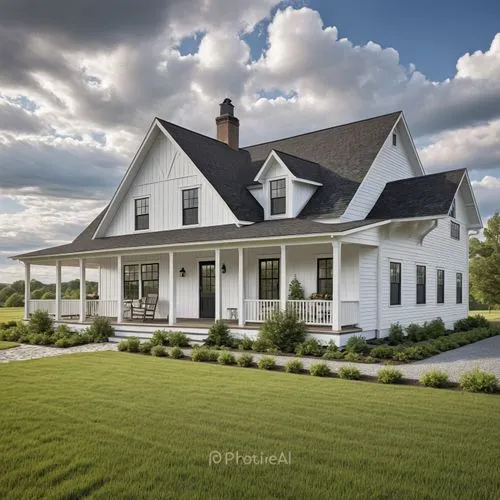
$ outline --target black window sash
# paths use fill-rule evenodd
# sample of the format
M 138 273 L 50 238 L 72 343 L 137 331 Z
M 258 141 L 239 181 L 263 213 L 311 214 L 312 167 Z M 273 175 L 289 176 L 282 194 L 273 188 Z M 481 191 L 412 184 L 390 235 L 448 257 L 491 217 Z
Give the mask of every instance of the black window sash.
M 144 230 L 149 229 L 149 197 L 135 199 L 135 230 Z
M 462 304 L 463 298 L 463 277 L 462 273 L 457 273 L 456 278 L 456 303 L 458 304 Z
M 259 259 L 259 300 L 266 300 L 279 299 L 280 287 L 280 258 L 276 259 Z
M 131 265 L 125 265 L 123 268 L 124 297 L 126 299 L 139 299 L 139 264 L 133 264 Z
M 183 203 L 182 207 L 183 209 L 183 225 L 187 225 L 198 224 L 199 220 L 198 218 L 199 198 L 199 191 L 197 187 L 192 189 L 187 189 L 182 191 Z
M 390 262 L 390 305 L 401 305 L 401 263 Z
M 416 300 L 417 304 L 426 304 L 426 267 L 418 265 L 416 267 Z
M 317 293 L 322 295 L 326 294 L 331 295 L 333 294 L 333 258 L 317 258 Z
M 437 303 L 444 303 L 444 299 L 445 279 L 445 275 L 444 270 L 437 270 Z
M 280 179 L 278 180 L 270 181 L 270 191 L 271 211 L 271 215 L 277 215 L 281 214 L 286 213 L 286 179 Z

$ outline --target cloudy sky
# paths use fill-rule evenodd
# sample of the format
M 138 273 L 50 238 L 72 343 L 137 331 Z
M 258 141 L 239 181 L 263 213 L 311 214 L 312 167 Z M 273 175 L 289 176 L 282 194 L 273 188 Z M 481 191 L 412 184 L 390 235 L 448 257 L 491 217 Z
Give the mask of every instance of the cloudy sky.
M 0 0 L 0 283 L 23 277 L 23 267 L 6 259 L 9 255 L 70 241 L 106 205 L 155 115 L 213 136 L 218 104 L 227 95 L 233 99 L 241 122 L 242 145 L 403 109 L 427 172 L 468 167 L 484 219 L 500 208 L 500 7 L 496 1 L 456 2 L 451 0 L 408 2 L 389 0 L 311 0 L 278 2 L 271 0 L 74 0 Z M 35 278 L 53 280 L 53 270 L 35 270 Z

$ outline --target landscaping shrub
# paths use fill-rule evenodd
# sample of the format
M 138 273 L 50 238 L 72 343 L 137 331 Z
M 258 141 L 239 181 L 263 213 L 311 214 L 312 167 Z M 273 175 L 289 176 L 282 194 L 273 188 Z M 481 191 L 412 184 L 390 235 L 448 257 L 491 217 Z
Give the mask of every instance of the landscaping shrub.
M 295 359 L 295 360 L 292 359 L 285 364 L 285 371 L 288 373 L 302 373 L 304 369 L 303 364 L 300 360 Z
M 147 342 L 140 343 L 139 348 L 139 352 L 143 353 L 144 354 L 151 354 L 151 352 L 153 345 L 150 341 L 145 341 Z
M 224 320 L 216 320 L 209 330 L 207 339 L 205 340 L 205 344 L 209 346 L 229 347 L 233 347 L 234 343 L 234 339 L 231 335 L 229 327 Z
M 29 322 L 29 329 L 31 333 L 36 334 L 52 334 L 54 329 L 53 320 L 47 311 L 37 310 L 31 314 Z
M 200 362 L 211 361 L 217 361 L 219 355 L 218 351 L 208 349 L 204 347 L 195 347 L 192 352 L 192 360 Z
M 167 336 L 167 332 L 163 330 L 157 330 L 153 332 L 152 336 L 151 341 L 153 345 L 161 345 L 166 346 L 170 343 Z
M 395 349 L 389 346 L 375 346 L 377 347 L 373 347 L 370 351 L 370 355 L 374 358 L 381 359 L 388 359 L 392 358 L 395 353 Z
M 188 347 L 190 346 L 188 336 L 182 332 L 177 332 L 173 331 L 175 332 L 168 332 L 167 334 L 168 344 L 171 346 L 184 347 Z
M 217 359 L 218 363 L 224 365 L 234 365 L 236 362 L 234 355 L 231 352 L 227 351 L 222 351 L 219 355 Z
M 131 353 L 135 352 L 139 352 L 140 344 L 140 340 L 135 337 L 130 337 L 128 340 L 128 352 L 132 352 Z
M 353 362 L 360 361 L 362 357 L 361 355 L 355 352 L 345 352 L 343 356 L 343 357 L 345 360 Z
M 59 348 L 67 348 L 72 346 L 71 340 L 68 338 L 60 338 L 56 340 L 54 345 Z
M 240 341 L 238 345 L 238 349 L 243 350 L 251 350 L 254 348 L 253 343 L 254 343 L 252 339 L 245 335 L 240 339 Z
M 398 322 L 391 324 L 390 331 L 388 338 L 390 344 L 395 345 L 402 343 L 404 340 L 404 332 L 403 328 L 399 322 Z
M 377 375 L 377 379 L 379 383 L 386 384 L 396 384 L 401 382 L 402 378 L 402 372 L 396 368 L 388 367 L 380 369 Z
M 446 387 L 448 384 L 448 375 L 446 372 L 438 370 L 431 370 L 426 372 L 421 376 L 420 381 L 421 384 L 427 387 L 431 387 L 438 388 Z
M 350 337 L 347 342 L 345 347 L 345 351 L 349 353 L 366 354 L 369 352 L 369 347 L 366 341 L 363 337 L 354 335 L 354 336 Z
M 91 326 L 86 330 L 94 342 L 107 342 L 110 337 L 114 336 L 115 331 L 110 322 L 109 318 L 98 316 L 93 320 Z
M 254 351 L 259 352 L 267 352 L 268 350 L 273 348 L 272 344 L 267 340 L 265 340 L 261 338 L 258 338 L 254 341 L 253 342 L 252 347 Z
M 44 337 L 42 334 L 30 334 L 27 340 L 30 344 L 41 345 L 43 341 Z
M 488 328 L 489 324 L 488 320 L 484 316 L 480 315 L 471 316 L 469 315 L 468 317 L 460 320 L 454 323 L 454 331 L 457 332 L 464 331 L 468 331 L 477 328 Z
M 258 368 L 261 369 L 268 370 L 272 370 L 276 368 L 276 362 L 274 357 L 268 356 L 264 356 L 259 360 L 258 364 Z
M 161 357 L 166 357 L 167 355 L 167 353 L 165 347 L 162 345 L 154 345 L 151 350 L 151 354 L 152 356 Z
M 429 322 L 424 324 L 426 330 L 427 338 L 435 339 L 436 338 L 442 336 L 446 334 L 446 328 L 444 322 L 440 317 Z
M 297 345 L 295 351 L 298 356 L 303 356 L 308 355 L 317 356 L 321 355 L 322 349 L 320 344 L 315 338 L 311 337 L 303 342 Z
M 344 355 L 344 353 L 340 351 L 332 351 L 328 350 L 323 354 L 322 358 L 326 360 L 334 360 L 343 359 Z
M 313 376 L 322 377 L 326 377 L 331 376 L 331 371 L 327 364 L 325 363 L 316 363 L 311 365 L 309 369 L 311 375 Z
M 344 366 L 339 369 L 338 373 L 340 378 L 344 379 L 355 380 L 359 380 L 361 375 L 360 371 L 357 367 L 353 366 Z
M 118 350 L 122 352 L 124 352 L 128 351 L 128 340 L 123 340 L 118 343 Z
M 169 356 L 174 359 L 180 359 L 184 357 L 184 354 L 181 348 L 177 346 L 176 346 L 172 348 L 169 353 Z
M 460 378 L 460 386 L 464 391 L 473 392 L 480 392 L 491 393 L 496 391 L 498 387 L 498 380 L 494 374 L 487 372 L 476 367 L 476 368 L 462 374 Z
M 413 324 L 409 324 L 406 328 L 406 332 L 408 340 L 415 342 L 422 340 L 422 336 L 424 335 L 422 331 L 422 327 L 419 325 L 412 323 Z
M 271 317 L 263 324 L 259 332 L 258 340 L 267 343 L 281 351 L 289 353 L 295 351 L 296 346 L 304 341 L 306 336 L 306 327 L 304 323 L 298 319 L 297 315 L 290 310 L 284 311 L 278 310 L 273 313 Z
M 249 354 L 242 354 L 242 355 L 238 357 L 237 362 L 238 366 L 243 367 L 252 367 L 254 363 L 253 362 L 253 356 Z

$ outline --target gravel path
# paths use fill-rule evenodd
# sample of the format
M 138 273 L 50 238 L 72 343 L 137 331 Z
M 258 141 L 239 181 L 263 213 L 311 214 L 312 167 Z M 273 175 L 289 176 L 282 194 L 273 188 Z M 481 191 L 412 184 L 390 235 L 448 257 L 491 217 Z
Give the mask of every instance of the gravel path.
M 32 359 L 36 359 L 76 353 L 86 352 L 115 351 L 117 350 L 117 345 L 110 343 L 97 343 L 65 348 L 60 348 L 23 344 L 17 347 L 3 350 L 0 350 L 0 363 L 4 363 L 14 361 L 22 361 Z
M 406 379 L 419 379 L 421 374 L 431 369 L 439 369 L 448 373 L 450 381 L 458 382 L 460 375 L 476 366 L 493 373 L 500 379 L 500 336 L 496 336 L 450 351 L 445 352 L 425 360 L 398 366 Z M 18 347 L 0 351 L 0 362 L 20 361 L 76 353 L 86 352 L 117 351 L 117 343 L 105 343 L 103 344 L 90 344 L 63 349 L 50 347 L 23 344 Z M 343 361 L 325 361 L 333 371 L 337 372 L 339 368 L 348 364 L 357 366 L 362 374 L 375 376 L 382 365 L 380 364 L 350 363 Z M 309 368 L 311 364 L 324 361 L 318 358 L 301 358 L 305 368 Z M 282 365 L 295 357 L 289 356 L 275 356 L 278 365 Z M 251 353 L 256 361 L 266 354 Z M 183 349 L 185 355 L 190 356 L 192 349 Z

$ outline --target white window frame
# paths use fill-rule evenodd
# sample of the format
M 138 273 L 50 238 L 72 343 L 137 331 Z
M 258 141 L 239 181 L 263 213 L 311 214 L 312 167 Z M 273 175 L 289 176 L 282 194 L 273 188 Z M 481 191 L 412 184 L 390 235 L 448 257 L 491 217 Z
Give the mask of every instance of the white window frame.
M 152 231 L 153 209 L 151 199 L 151 194 L 144 194 L 142 195 L 137 195 L 133 196 L 132 200 L 133 226 L 133 233 L 143 233 Z M 141 199 L 148 199 L 149 214 L 149 225 L 148 229 L 136 229 L 135 226 L 136 212 L 135 214 L 136 205 L 136 201 Z
M 180 192 L 180 215 L 179 228 L 191 228 L 198 227 L 202 226 L 202 222 L 201 199 L 201 184 L 196 184 L 198 185 L 193 185 L 183 186 L 179 188 Z M 183 225 L 183 192 L 189 190 L 193 189 L 198 189 L 198 222 L 199 223 L 195 224 Z

